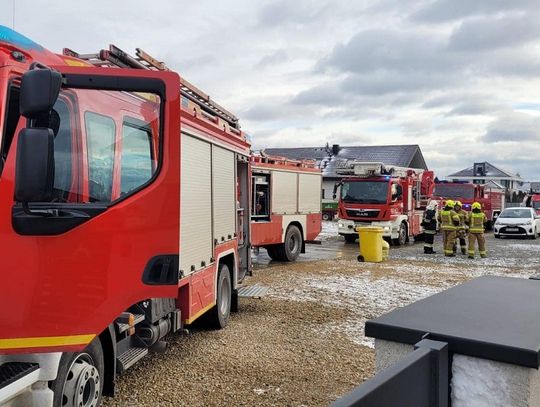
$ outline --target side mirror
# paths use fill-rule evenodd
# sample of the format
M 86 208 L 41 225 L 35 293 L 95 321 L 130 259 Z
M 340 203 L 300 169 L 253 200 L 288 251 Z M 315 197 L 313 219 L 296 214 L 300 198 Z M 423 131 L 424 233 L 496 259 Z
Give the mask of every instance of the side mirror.
M 48 114 L 52 109 L 58 97 L 62 81 L 62 77 L 60 73 L 49 69 L 33 69 L 24 73 L 21 81 L 19 106 L 21 115 L 29 119 L 35 119 L 44 114 Z
M 47 128 L 24 128 L 19 134 L 17 145 L 15 183 L 15 200 L 25 205 L 30 202 L 43 202 L 50 201 L 52 197 L 54 178 L 54 135 L 52 130 Z

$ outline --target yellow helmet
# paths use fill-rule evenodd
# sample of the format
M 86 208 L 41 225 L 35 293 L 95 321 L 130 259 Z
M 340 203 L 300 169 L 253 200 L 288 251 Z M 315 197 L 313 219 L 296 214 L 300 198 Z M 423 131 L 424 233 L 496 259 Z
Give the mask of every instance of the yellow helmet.
M 455 207 L 456 206 L 462 207 L 463 206 L 461 202 L 460 201 L 456 201 L 455 203 Z
M 481 209 L 481 204 L 478 202 L 474 202 L 472 205 L 472 209 Z
M 455 204 L 456 203 L 452 200 L 447 200 L 445 204 L 445 206 L 452 208 L 454 208 Z

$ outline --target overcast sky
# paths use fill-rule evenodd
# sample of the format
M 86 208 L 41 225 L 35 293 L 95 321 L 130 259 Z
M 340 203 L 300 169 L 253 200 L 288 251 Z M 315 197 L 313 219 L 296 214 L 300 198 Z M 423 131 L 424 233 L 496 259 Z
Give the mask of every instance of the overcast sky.
M 252 136 L 255 148 L 274 147 L 319 146 L 327 143 L 346 145 L 391 144 L 419 144 L 429 166 L 442 176 L 469 166 L 476 161 L 488 161 L 510 171 L 518 172 L 528 180 L 540 180 L 540 8 L 537 0 L 388 0 L 310 1 L 306 0 L 264 1 L 242 0 L 228 1 L 128 0 L 103 1 L 16 0 L 15 29 L 51 50 L 59 52 L 64 46 L 80 52 L 92 52 L 114 43 L 128 52 L 140 47 L 165 62 L 240 117 L 243 129 Z M 12 0 L 1 0 L 0 24 L 12 26 Z

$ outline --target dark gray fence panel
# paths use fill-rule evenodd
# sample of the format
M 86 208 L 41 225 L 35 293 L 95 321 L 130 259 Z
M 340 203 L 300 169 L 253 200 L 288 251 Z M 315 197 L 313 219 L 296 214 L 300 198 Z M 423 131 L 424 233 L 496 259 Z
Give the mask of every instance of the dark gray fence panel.
M 331 407 L 448 407 L 448 352 L 446 343 L 427 340 L 423 340 L 415 345 L 416 350 L 361 385 L 351 392 L 335 402 Z

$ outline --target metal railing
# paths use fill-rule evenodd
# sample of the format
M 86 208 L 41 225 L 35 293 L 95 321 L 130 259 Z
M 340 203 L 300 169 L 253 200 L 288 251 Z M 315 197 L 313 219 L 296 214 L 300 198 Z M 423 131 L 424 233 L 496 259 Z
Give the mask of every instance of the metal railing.
M 449 393 L 448 360 L 448 343 L 424 339 L 415 345 L 415 350 L 393 365 L 385 369 L 361 385 L 332 404 L 333 407 L 448 407 Z

